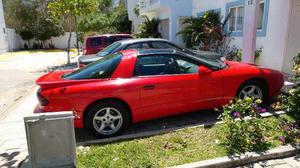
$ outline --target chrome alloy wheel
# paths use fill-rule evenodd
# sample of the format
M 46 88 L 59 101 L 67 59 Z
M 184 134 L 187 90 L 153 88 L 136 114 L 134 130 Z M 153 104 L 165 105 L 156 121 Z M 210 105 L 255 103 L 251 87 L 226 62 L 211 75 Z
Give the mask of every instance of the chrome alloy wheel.
M 263 97 L 263 93 L 262 90 L 259 86 L 255 85 L 248 85 L 244 87 L 240 92 L 238 96 L 238 99 L 242 99 L 242 100 L 246 98 L 247 97 L 253 98 L 256 99 L 261 99 L 262 101 Z
M 99 133 L 103 135 L 111 135 L 117 132 L 121 127 L 123 122 L 123 118 L 121 114 L 117 109 L 109 107 L 106 107 L 101 109 L 97 112 L 96 113 L 93 118 L 93 125 L 95 130 Z

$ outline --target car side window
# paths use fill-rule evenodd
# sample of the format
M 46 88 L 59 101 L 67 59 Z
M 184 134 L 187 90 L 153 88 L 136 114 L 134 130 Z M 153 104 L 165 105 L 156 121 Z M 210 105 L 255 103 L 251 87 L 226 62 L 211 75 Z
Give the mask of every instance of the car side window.
M 180 49 L 168 43 L 164 42 L 151 42 L 151 44 L 152 48 L 157 49 L 175 49 L 177 50 Z
M 116 41 L 118 41 L 117 38 L 112 36 L 113 37 L 104 37 L 104 45 L 106 45 L 106 46 L 111 44 Z
M 178 73 L 181 74 L 185 74 L 198 73 L 198 66 L 200 66 L 187 59 L 179 56 L 175 56 L 175 60 L 177 65 L 178 65 Z
M 162 75 L 181 74 L 185 74 L 198 73 L 198 65 L 194 63 L 193 62 L 179 56 L 169 55 L 153 55 L 149 56 L 142 56 L 137 58 L 137 60 L 134 73 L 135 76 L 147 76 Z
M 149 49 L 150 47 L 148 43 L 136 43 L 128 45 L 125 49 Z
M 90 41 L 90 45 L 93 46 L 100 46 L 102 43 L 102 37 L 93 37 L 95 38 L 91 38 Z
M 173 58 L 169 56 L 159 55 L 154 55 L 150 56 L 146 56 L 138 57 L 135 68 L 135 76 L 150 76 L 159 75 L 172 74 L 176 74 L 177 71 L 175 63 Z

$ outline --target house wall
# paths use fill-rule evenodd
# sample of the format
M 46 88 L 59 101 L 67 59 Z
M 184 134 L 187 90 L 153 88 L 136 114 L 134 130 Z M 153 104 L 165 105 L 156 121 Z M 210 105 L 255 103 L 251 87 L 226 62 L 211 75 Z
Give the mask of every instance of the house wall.
M 300 0 L 292 0 L 291 4 L 290 5 L 290 11 L 288 35 L 286 46 L 286 50 L 284 55 L 283 70 L 284 72 L 288 72 L 290 71 L 290 67 L 292 67 L 292 61 L 293 57 L 299 53 L 300 53 L 300 19 L 299 21 L 300 15 Z
M 0 0 L 0 53 L 2 53 L 8 51 L 8 44 L 6 32 L 6 28 L 4 16 L 3 7 L 2 0 Z
M 190 17 L 192 14 L 192 0 L 157 0 L 156 3 L 152 4 L 153 5 L 147 6 L 141 10 L 141 14 L 149 17 L 150 18 L 157 18 L 161 20 L 161 26 L 160 31 L 164 34 L 163 38 L 165 38 L 179 45 L 183 44 L 181 39 L 177 34 L 181 29 L 182 27 L 180 23 L 182 17 Z M 170 21 L 167 25 L 166 20 Z M 166 32 L 170 33 L 168 34 L 170 35 L 165 35 Z M 167 31 L 164 29 L 168 28 L 169 30 Z M 140 0 L 143 1 L 148 1 L 146 0 Z
M 6 30 L 8 45 L 8 51 L 12 51 L 19 50 L 21 48 L 23 47 L 21 46 L 22 44 L 21 42 L 22 40 L 19 34 L 18 35 L 14 29 L 7 28 Z
M 263 30 L 257 31 L 256 48 L 258 49 L 262 47 L 263 49 L 262 54 L 256 63 L 262 66 L 279 70 L 288 73 L 290 73 L 289 69 L 291 68 L 289 64 L 284 64 L 284 60 L 286 52 L 286 46 L 288 38 L 289 21 L 290 13 L 290 9 L 292 0 L 265 0 L 265 5 L 263 22 Z M 193 0 L 193 16 L 198 16 L 202 13 L 209 10 L 217 10 L 221 11 L 221 15 L 224 19 L 228 15 L 230 7 L 236 5 L 243 5 L 247 0 Z M 242 40 L 243 36 L 242 32 L 232 32 L 230 38 L 232 39 L 231 43 L 231 47 L 242 48 Z
M 51 43 L 55 45 L 55 48 L 60 49 L 67 49 L 67 45 L 69 36 L 69 32 L 65 32 L 65 34 L 61 36 L 57 37 L 54 37 L 49 40 L 46 41 L 45 44 L 46 45 L 45 48 L 48 48 Z M 75 32 L 72 32 L 71 43 L 70 47 L 72 48 L 76 48 L 76 36 Z M 21 48 L 19 49 L 24 48 L 24 44 L 27 44 L 28 42 L 21 39 Z M 38 42 L 35 40 L 30 40 L 30 46 L 32 47 L 33 44 Z M 80 46 L 82 45 L 80 44 L 79 44 Z
M 127 8 L 129 20 L 132 21 L 132 33 L 135 34 L 133 33 L 138 33 L 139 31 L 139 25 L 143 22 L 143 18 L 141 16 L 137 16 L 134 11 L 134 9 L 138 4 L 138 0 L 128 0 L 127 3 Z

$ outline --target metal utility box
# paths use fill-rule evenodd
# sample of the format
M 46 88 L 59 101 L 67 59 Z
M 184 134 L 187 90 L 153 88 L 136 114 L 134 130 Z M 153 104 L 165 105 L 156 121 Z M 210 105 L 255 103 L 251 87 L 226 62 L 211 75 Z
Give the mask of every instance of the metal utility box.
M 75 167 L 76 155 L 76 149 L 75 134 L 73 122 L 73 112 L 52 112 L 50 113 L 45 113 L 35 114 L 24 118 L 27 140 L 29 155 L 29 160 L 32 168 L 36 168 L 69 167 Z

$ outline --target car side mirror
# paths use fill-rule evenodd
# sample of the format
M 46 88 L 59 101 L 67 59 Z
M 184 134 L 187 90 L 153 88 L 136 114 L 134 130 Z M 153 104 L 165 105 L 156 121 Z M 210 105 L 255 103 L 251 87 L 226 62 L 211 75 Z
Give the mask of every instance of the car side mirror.
M 212 72 L 213 71 L 209 68 L 205 66 L 202 66 L 202 65 L 198 67 L 198 74 L 201 75 L 207 74 Z

